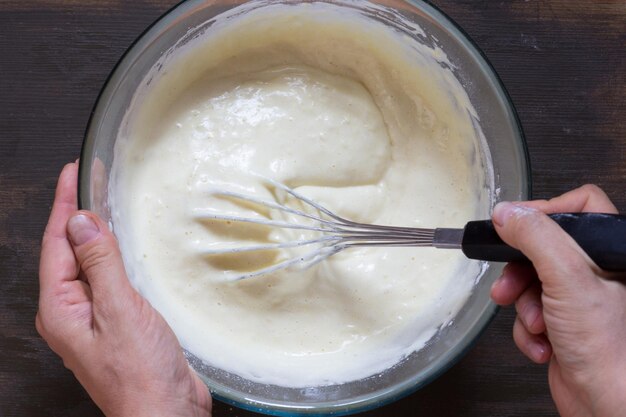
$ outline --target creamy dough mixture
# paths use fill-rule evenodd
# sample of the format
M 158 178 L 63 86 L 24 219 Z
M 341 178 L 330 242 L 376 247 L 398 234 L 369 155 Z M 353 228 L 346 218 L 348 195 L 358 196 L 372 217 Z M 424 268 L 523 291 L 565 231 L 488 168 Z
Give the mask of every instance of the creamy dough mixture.
M 422 227 L 462 227 L 468 220 L 488 216 L 489 193 L 478 147 L 479 138 L 470 118 L 476 115 L 463 88 L 442 62 L 450 66 L 441 50 L 418 45 L 407 46 L 409 38 L 336 6 L 318 4 L 305 6 L 272 6 L 217 23 L 165 60 L 163 68 L 137 96 L 118 139 L 110 194 L 113 222 L 133 284 L 164 316 L 186 349 L 210 364 L 254 381 L 297 387 L 342 383 L 379 373 L 421 347 L 460 310 L 481 271 L 478 263 L 466 260 L 459 251 L 409 248 L 363 248 L 347 250 L 309 269 L 283 271 L 238 282 L 225 280 L 230 275 L 256 269 L 290 256 L 289 252 L 231 256 L 209 256 L 202 252 L 218 247 L 283 241 L 298 237 L 285 231 L 199 219 L 195 209 L 278 219 L 282 215 L 210 195 L 212 187 L 254 194 L 270 200 L 284 198 L 253 174 L 259 174 L 280 181 L 345 217 L 361 222 Z

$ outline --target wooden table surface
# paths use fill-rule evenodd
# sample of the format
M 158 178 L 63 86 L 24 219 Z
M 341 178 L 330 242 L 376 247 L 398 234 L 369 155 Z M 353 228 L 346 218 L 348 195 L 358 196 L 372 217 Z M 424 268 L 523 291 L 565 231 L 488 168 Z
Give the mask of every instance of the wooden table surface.
M 88 117 L 101 86 L 119 57 L 143 29 L 172 5 L 174 0 L 1 0 L 0 5 L 0 416 L 97 416 L 101 414 L 58 357 L 54 355 L 33 328 L 38 296 L 37 272 L 40 240 L 52 201 L 56 178 L 63 164 L 77 158 Z M 626 211 L 626 2 L 622 0 L 514 0 L 508 1 L 432 0 L 438 6 L 461 25 L 485 52 L 510 92 L 525 129 L 532 166 L 534 197 L 550 197 L 587 182 L 596 183 L 605 189 L 621 211 Z M 553 416 L 557 414 L 548 391 L 546 367 L 532 364 L 515 349 L 511 335 L 513 310 L 503 308 L 473 350 L 447 373 L 420 392 L 364 416 Z M 254 414 L 216 403 L 214 416 L 249 416 Z

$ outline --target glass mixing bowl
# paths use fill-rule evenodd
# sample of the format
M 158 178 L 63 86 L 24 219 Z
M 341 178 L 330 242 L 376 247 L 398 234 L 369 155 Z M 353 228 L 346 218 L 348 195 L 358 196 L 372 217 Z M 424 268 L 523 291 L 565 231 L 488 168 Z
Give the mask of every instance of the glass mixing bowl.
M 455 363 L 473 344 L 498 309 L 489 299 L 489 288 L 502 269 L 500 264 L 485 264 L 485 274 L 477 283 L 469 299 L 449 326 L 443 327 L 424 349 L 410 355 L 397 365 L 378 375 L 339 385 L 303 388 L 288 388 L 252 382 L 204 364 L 187 351 L 188 360 L 209 387 L 216 398 L 245 409 L 276 415 L 310 414 L 321 415 L 345 415 L 380 406 L 413 392 L 431 381 Z M 522 130 L 510 99 L 494 70 L 477 47 L 460 28 L 439 10 L 427 2 L 392 0 L 370 1 L 324 0 L 324 2 L 359 10 L 363 15 L 405 32 L 407 36 L 430 46 L 436 44 L 444 51 L 455 67 L 453 71 L 465 89 L 478 114 L 492 162 L 495 200 L 526 200 L 530 194 L 529 164 Z M 111 223 L 107 194 L 116 138 L 125 114 L 131 105 L 133 96 L 149 72 L 169 49 L 190 39 L 217 16 L 246 2 L 242 0 L 188 0 L 176 6 L 157 21 L 131 46 L 111 74 L 99 96 L 86 132 L 81 155 L 79 186 L 79 204 L 82 209 L 92 210 Z M 398 15 L 420 25 L 426 35 L 409 32 L 398 23 Z M 301 3 L 306 1 L 282 0 L 256 0 L 258 7 L 279 3 Z M 373 3 L 387 8 L 368 8 Z

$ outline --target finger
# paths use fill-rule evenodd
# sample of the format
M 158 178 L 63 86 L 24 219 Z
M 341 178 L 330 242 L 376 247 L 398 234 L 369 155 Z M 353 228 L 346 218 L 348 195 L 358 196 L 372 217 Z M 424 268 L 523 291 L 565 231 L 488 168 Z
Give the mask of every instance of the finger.
M 546 213 L 573 212 L 587 212 L 610 213 L 617 214 L 618 210 L 603 190 L 596 186 L 591 184 L 587 184 L 554 198 L 547 200 L 541 200 L 522 202 L 520 204 L 540 210 Z
M 521 321 L 528 332 L 532 334 L 540 334 L 546 332 L 546 327 L 543 316 L 543 310 L 541 300 L 541 286 L 538 284 L 534 284 L 525 290 L 516 302 L 515 307 Z
M 532 361 L 539 364 L 546 363 L 550 358 L 552 354 L 552 348 L 547 338 L 544 334 L 535 335 L 530 333 L 526 330 L 519 317 L 517 317 L 513 327 L 513 337 L 516 345 L 520 351 Z
M 522 251 L 533 264 L 540 280 L 544 283 L 544 291 L 553 290 L 558 291 L 551 294 L 562 296 L 566 290 L 579 295 L 592 283 L 596 284 L 598 279 L 592 271 L 599 269 L 569 235 L 544 213 L 534 209 L 510 203 L 500 203 L 494 208 L 493 221 L 497 232 L 506 243 Z
M 130 301 L 136 294 L 128 280 L 117 241 L 104 222 L 96 215 L 87 211 L 80 211 L 70 218 L 67 227 L 70 241 L 84 277 L 91 288 L 94 306 L 94 314 L 99 308 L 101 312 L 105 310 L 107 315 L 119 313 L 123 315 Z
M 519 263 L 508 263 L 504 268 L 501 276 L 493 283 L 491 290 L 491 297 L 498 305 L 509 305 L 516 301 L 526 289 L 537 279 L 536 272 L 531 264 Z
M 66 226 L 70 217 L 77 209 L 77 164 L 71 163 L 65 166 L 60 175 L 57 186 L 51 214 L 43 236 L 39 273 L 40 287 L 40 303 L 64 291 L 63 283 L 77 278 L 78 268 L 70 243 L 67 239 Z
M 36 328 L 38 332 L 50 345 L 71 341 L 75 346 L 78 343 L 77 338 L 82 331 L 92 328 L 92 322 L 91 307 L 92 295 L 90 286 L 85 282 L 78 280 L 65 283 L 65 290 L 61 297 L 56 298 L 54 303 L 48 301 L 42 302 L 36 317 Z M 52 349 L 58 353 L 57 348 Z

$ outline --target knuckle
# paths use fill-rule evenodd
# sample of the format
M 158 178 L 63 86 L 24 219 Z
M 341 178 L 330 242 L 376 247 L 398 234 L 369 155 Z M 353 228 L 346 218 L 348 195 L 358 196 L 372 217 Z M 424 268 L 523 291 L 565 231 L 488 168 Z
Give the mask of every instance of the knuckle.
M 65 354 L 71 350 L 73 345 L 77 344 L 76 332 L 71 332 L 74 326 L 71 322 L 58 318 L 58 314 L 53 311 L 46 312 L 45 310 L 39 310 L 35 319 L 35 326 L 37 331 L 44 341 L 47 343 L 51 350 L 64 359 Z
M 99 244 L 91 247 L 86 251 L 82 257 L 80 264 L 81 264 L 81 268 L 85 273 L 89 274 L 90 271 L 96 270 L 104 267 L 108 267 L 112 262 L 115 254 L 115 249 L 110 246 L 112 245 L 104 244 Z
M 592 199 L 604 198 L 608 198 L 605 192 L 598 186 L 594 184 L 586 184 L 580 187 L 580 189 L 587 195 Z
M 525 334 L 521 320 L 518 314 L 515 320 L 513 327 L 513 332 L 512 330 L 513 336 L 514 341 L 519 349 L 523 351 L 525 348 L 525 340 L 524 336 Z
M 516 235 L 524 236 L 527 235 L 534 235 L 545 227 L 547 218 L 544 214 L 537 210 L 524 208 L 520 208 L 516 213 L 514 226 Z
M 598 186 L 594 184 L 590 183 L 586 184 L 585 184 L 580 187 L 583 190 L 591 194 L 596 194 L 603 193 L 602 189 Z
M 37 314 L 35 320 L 35 326 L 37 331 L 41 337 L 49 343 L 51 342 L 51 340 L 56 332 L 56 326 L 55 322 L 50 320 L 50 316 L 44 312 L 40 310 Z

